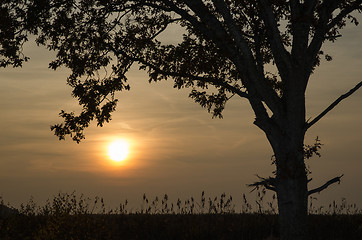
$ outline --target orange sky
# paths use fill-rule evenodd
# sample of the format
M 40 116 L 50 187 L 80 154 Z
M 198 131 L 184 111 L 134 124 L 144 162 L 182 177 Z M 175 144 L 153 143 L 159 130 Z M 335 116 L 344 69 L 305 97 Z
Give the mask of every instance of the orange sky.
M 31 195 L 39 204 L 60 191 L 71 193 L 73 190 L 91 197 L 96 195 L 104 197 L 109 206 L 114 207 L 127 198 L 136 207 L 140 205 L 143 193 L 153 196 L 167 194 L 172 198 L 199 197 L 203 189 L 208 195 L 215 196 L 225 192 L 234 196 L 235 204 L 239 203 L 241 194 L 251 191 L 245 185 L 256 180 L 255 174 L 268 177 L 273 169 L 270 159 L 272 152 L 263 133 L 252 124 L 254 117 L 247 102 L 242 99 L 232 99 L 225 108 L 224 119 L 212 119 L 206 110 L 187 98 L 189 91 L 172 89 L 172 82 L 165 82 L 148 84 L 145 73 L 134 69 L 128 74 L 132 91 L 119 94 L 119 105 L 111 123 L 99 128 L 93 126 L 86 130 L 86 139 L 78 145 L 70 140 L 58 141 L 48 127 L 62 120 L 57 116 L 61 109 L 70 111 L 79 109 L 75 100 L 70 97 L 71 89 L 66 85 L 67 69 L 62 69 L 55 72 L 46 68 L 52 56 L 46 50 L 27 43 L 23 51 L 32 59 L 20 69 L 0 69 L 0 195 L 6 201 L 17 207 L 20 203 L 28 201 Z M 327 190 L 316 196 L 324 203 L 344 197 L 362 207 L 362 194 L 360 190 L 362 163 L 362 90 L 359 90 L 330 113 L 308 132 L 306 143 L 312 144 L 315 137 L 319 136 L 323 143 L 322 158 L 314 158 L 308 161 L 312 168 L 313 176 L 311 186 L 315 187 L 340 174 L 345 174 L 341 184 L 332 186 Z M 335 59 L 331 62 L 323 62 L 311 79 L 307 94 L 308 102 L 308 117 L 314 117 L 334 100 L 362 80 L 362 26 L 343 30 L 344 37 L 326 49 Z M 108 143 L 117 138 L 129 139 L 132 145 L 130 157 L 123 164 L 116 166 L 110 162 L 106 151 Z

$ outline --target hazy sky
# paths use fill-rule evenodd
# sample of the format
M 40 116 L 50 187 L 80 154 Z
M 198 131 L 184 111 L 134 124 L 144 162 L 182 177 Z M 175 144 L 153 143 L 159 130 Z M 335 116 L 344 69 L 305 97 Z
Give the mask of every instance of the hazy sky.
M 143 193 L 153 196 L 167 194 L 172 198 L 199 197 L 203 189 L 209 195 L 232 194 L 237 205 L 242 194 L 251 191 L 245 185 L 256 180 L 255 174 L 268 177 L 273 170 L 270 159 L 272 152 L 262 131 L 252 124 L 254 117 L 246 100 L 235 98 L 229 102 L 224 113 L 224 119 L 212 119 L 210 114 L 188 98 L 188 90 L 177 90 L 172 88 L 172 82 L 165 82 L 148 84 L 145 73 L 134 69 L 128 74 L 132 91 L 120 93 L 117 112 L 113 114 L 113 121 L 102 128 L 92 126 L 86 130 L 86 139 L 78 145 L 70 140 L 59 141 L 50 130 L 50 125 L 61 122 L 58 114 L 62 108 L 67 111 L 79 110 L 76 100 L 72 99 L 70 87 L 66 86 L 67 68 L 54 71 L 46 68 L 53 55 L 29 42 L 24 48 L 24 53 L 32 58 L 19 69 L 0 69 L 0 195 L 6 201 L 17 207 L 33 196 L 36 202 L 40 203 L 60 192 L 79 192 L 91 197 L 98 195 L 104 197 L 107 205 L 113 207 L 128 198 L 135 207 L 140 205 Z M 362 89 L 339 105 L 307 133 L 306 143 L 312 144 L 317 135 L 323 141 L 322 157 L 308 160 L 313 173 L 311 187 L 316 187 L 328 180 L 341 174 L 345 174 L 340 185 L 334 185 L 315 197 L 323 203 L 344 198 L 362 207 L 362 193 L 360 184 L 362 180 Z M 326 50 L 335 59 L 331 62 L 323 62 L 311 79 L 307 94 L 307 117 L 314 117 L 338 97 L 362 80 L 362 26 L 345 28 L 342 38 L 332 45 L 328 44 Z M 131 144 L 131 156 L 119 166 L 113 165 L 107 154 L 107 145 L 116 138 L 128 139 Z M 174 37 L 169 31 L 170 40 Z

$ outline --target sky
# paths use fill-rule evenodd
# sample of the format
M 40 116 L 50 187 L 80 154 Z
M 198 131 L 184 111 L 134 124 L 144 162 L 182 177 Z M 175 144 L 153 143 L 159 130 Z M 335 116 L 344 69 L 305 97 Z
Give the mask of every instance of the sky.
M 143 193 L 151 197 L 168 194 L 171 199 L 186 199 L 192 196 L 198 199 L 203 191 L 209 196 L 220 196 L 223 192 L 233 196 L 234 204 L 239 204 L 243 193 L 255 200 L 255 193 L 245 185 L 257 180 L 256 174 L 266 177 L 274 170 L 270 159 L 273 154 L 264 134 L 253 123 L 254 116 L 246 100 L 238 98 L 231 99 L 225 109 L 223 119 L 214 118 L 188 97 L 189 89 L 177 90 L 172 88 L 172 82 L 148 83 L 146 74 L 134 67 L 128 75 L 132 91 L 118 94 L 119 103 L 110 123 L 101 128 L 93 125 L 86 130 L 86 139 L 79 144 L 68 139 L 60 142 L 50 129 L 50 125 L 62 122 L 58 115 L 61 109 L 68 111 L 79 110 L 78 102 L 71 97 L 71 88 L 65 84 L 69 71 L 65 68 L 55 71 L 48 69 L 48 64 L 55 55 L 29 41 L 24 47 L 24 53 L 32 59 L 21 68 L 0 69 L 0 198 L 16 207 L 32 198 L 40 204 L 60 192 L 75 192 L 89 197 L 102 196 L 107 206 L 114 208 L 127 198 L 132 208 L 140 208 Z M 331 178 L 344 174 L 341 184 L 335 184 L 316 196 L 320 204 L 325 205 L 334 200 L 339 201 L 343 198 L 362 207 L 362 193 L 360 185 L 362 181 L 362 90 L 360 90 L 339 105 L 308 131 L 305 144 L 312 144 L 318 135 L 324 145 L 321 151 L 322 157 L 309 159 L 306 163 L 311 166 L 313 180 L 310 184 L 310 188 L 318 187 Z M 362 26 L 355 27 L 351 26 L 342 31 L 343 37 L 333 44 L 327 44 L 325 49 L 335 60 L 323 63 L 311 77 L 307 92 L 307 117 L 315 117 L 333 101 L 362 80 Z M 112 162 L 107 153 L 107 147 L 114 139 L 127 139 L 130 143 L 130 156 L 119 165 Z M 178 33 L 174 30 L 167 33 L 166 38 L 172 41 Z

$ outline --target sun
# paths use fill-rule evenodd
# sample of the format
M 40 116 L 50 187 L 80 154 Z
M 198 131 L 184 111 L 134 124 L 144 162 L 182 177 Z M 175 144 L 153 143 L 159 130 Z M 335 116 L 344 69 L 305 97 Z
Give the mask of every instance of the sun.
M 126 159 L 129 154 L 129 142 L 128 142 L 125 140 L 114 140 L 108 147 L 108 154 L 109 156 L 113 161 L 120 162 Z

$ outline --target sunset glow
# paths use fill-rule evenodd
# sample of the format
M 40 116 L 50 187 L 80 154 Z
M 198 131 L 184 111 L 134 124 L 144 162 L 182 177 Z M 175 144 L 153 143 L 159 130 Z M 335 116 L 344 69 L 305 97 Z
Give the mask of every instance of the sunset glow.
M 120 203 L 127 199 L 135 213 L 141 206 L 144 192 L 151 201 L 166 194 L 170 197 L 169 206 L 174 199 L 187 200 L 192 196 L 200 200 L 200 193 L 205 190 L 206 196 L 215 197 L 224 193 L 238 200 L 236 209 L 242 205 L 241 197 L 244 192 L 249 202 L 255 200 L 256 192 L 246 185 L 260 180 L 256 175 L 263 177 L 274 176 L 273 150 L 264 132 L 254 124 L 256 118 L 248 98 L 248 93 L 232 61 L 227 60 L 227 68 L 218 70 L 218 64 L 226 59 L 225 55 L 209 55 L 209 50 L 215 52 L 217 46 L 206 39 L 198 42 L 199 32 L 188 35 L 189 25 L 181 26 L 185 22 L 174 12 L 164 15 L 161 10 L 145 16 L 148 20 L 155 15 L 161 22 L 139 32 L 122 22 L 118 25 L 102 25 L 86 28 L 99 40 L 106 43 L 105 48 L 101 48 L 98 42 L 85 42 L 93 36 L 81 36 L 79 32 L 86 29 L 69 29 L 69 36 L 98 49 L 93 52 L 82 52 L 88 45 L 63 45 L 110 63 L 105 67 L 83 56 L 73 68 L 80 69 L 89 66 L 101 66 L 93 75 L 79 76 L 79 82 L 69 79 L 72 70 L 65 60 L 69 58 L 65 55 L 56 71 L 48 66 L 51 61 L 56 66 L 57 52 L 37 43 L 34 34 L 29 35 L 28 40 L 16 51 L 31 58 L 20 67 L 0 67 L 0 105 L 1 110 L 0 127 L 0 199 L 16 208 L 29 201 L 30 196 L 40 206 L 59 192 L 83 194 L 88 197 L 98 196 L 103 198 L 111 209 L 119 209 Z M 313 172 L 309 177 L 309 188 L 313 189 L 338 176 L 344 174 L 340 185 L 334 184 L 318 195 L 313 205 L 317 208 L 345 198 L 348 202 L 362 208 L 362 191 L 358 191 L 362 178 L 362 88 L 337 106 L 305 134 L 305 144 L 312 146 L 318 136 L 322 144 L 321 155 L 305 161 Z M 313 120 L 337 99 L 362 80 L 362 23 L 356 27 L 350 24 L 342 30 L 337 42 L 325 41 L 320 58 L 320 65 L 314 69 L 307 87 L 301 97 L 306 98 L 305 119 Z M 161 72 L 140 69 L 141 63 L 111 68 L 127 55 L 112 54 L 111 50 L 121 44 L 132 45 L 120 39 L 127 39 L 120 30 L 122 26 L 132 33 L 142 49 L 167 46 L 160 54 L 150 50 L 133 53 L 130 57 L 160 57 L 156 62 L 166 64 L 154 66 L 166 70 L 182 70 L 184 74 L 189 73 L 190 79 L 178 76 L 163 80 Z M 65 141 L 54 135 L 49 126 L 59 125 L 58 131 L 64 129 L 67 120 L 59 115 L 63 109 L 69 124 L 86 136 L 79 144 L 73 141 L 74 134 L 65 136 Z M 216 105 L 207 105 L 203 107 L 190 96 L 196 97 L 201 101 L 216 99 L 221 103 L 229 98 L 223 113 L 223 118 L 213 118 L 212 111 Z M 223 80 L 243 95 L 232 95 L 226 86 L 218 85 L 203 89 L 202 80 Z M 274 81 L 274 75 L 279 81 L 280 77 L 276 64 L 272 62 L 264 70 L 256 63 L 258 69 Z M 117 10 L 116 4 L 122 5 L 124 1 L 105 1 L 91 14 L 103 12 L 100 8 Z M 91 87 L 103 86 L 102 79 L 110 87 L 101 92 L 110 93 L 106 98 L 94 97 L 97 92 L 92 92 Z M 82 130 L 77 124 L 83 122 L 77 115 L 89 120 L 91 115 L 83 114 L 87 109 L 95 114 L 87 129 Z M 263 105 L 259 107 L 266 113 L 265 117 L 273 120 L 272 111 L 260 96 L 256 96 Z M 135 6 L 165 4 L 161 1 L 130 1 Z M 104 115 L 101 106 L 114 107 L 111 102 L 117 99 L 117 108 L 109 115 Z M 90 17 L 71 22 L 70 26 L 84 22 L 89 26 L 98 23 Z M 142 45 L 141 36 L 147 33 L 147 42 L 157 40 L 161 45 Z M 108 28 L 118 41 L 100 37 L 99 31 L 106 33 Z M 148 6 L 139 13 L 128 13 L 138 19 L 152 7 Z M 73 93 L 74 88 L 66 83 L 87 84 Z M 179 65 L 168 61 L 168 53 L 171 60 L 190 59 Z M 24 1 L 5 1 L 0 3 L 11 6 Z M 282 31 L 290 31 L 284 26 L 290 19 L 283 19 L 281 25 Z M 117 12 L 113 12 L 106 20 L 116 21 Z M 78 105 L 81 99 L 91 101 L 92 105 Z M 187 87 L 177 88 L 184 80 L 191 83 Z M 194 88 L 206 94 L 190 95 Z M 105 117 L 112 117 L 102 125 L 96 124 Z M 260 39 L 263 47 L 270 47 L 265 39 Z M 273 194 L 268 192 L 265 202 L 270 202 Z M 244 36 L 250 46 L 255 39 Z M 326 61 L 325 54 L 331 55 L 334 61 Z M 200 22 L 195 13 L 191 11 L 187 13 Z M 271 57 L 271 52 L 261 52 L 262 56 Z M 122 91 L 112 91 L 112 86 L 121 87 Z M 178 1 L 166 1 L 187 8 Z M 218 19 L 224 24 L 226 20 L 219 14 Z M 124 88 L 128 83 L 131 88 L 129 92 Z M 181 47 L 188 47 L 187 52 L 182 52 Z M 232 73 L 232 78 L 226 78 L 226 73 Z M 223 87 L 222 93 L 217 91 L 216 87 Z M 190 42 L 182 44 L 183 40 L 190 38 Z M 355 14 L 360 22 L 362 14 Z M 164 33 L 155 34 L 166 27 Z M 94 1 L 77 1 L 90 4 Z M 216 2 L 204 0 L 205 4 Z M 132 16 L 130 25 L 136 21 Z M 212 7 L 212 13 L 219 12 Z M 101 15 L 93 18 L 104 19 Z M 84 98 L 77 97 L 81 92 Z M 193 73 L 198 79 L 191 78 Z M 255 57 L 255 48 L 251 57 Z M 113 60 L 107 60 L 108 54 Z M 99 102 L 99 111 L 95 106 Z
M 116 140 L 111 143 L 108 148 L 108 154 L 110 158 L 114 161 L 118 162 L 122 161 L 126 159 L 129 153 L 129 143 L 125 140 Z

